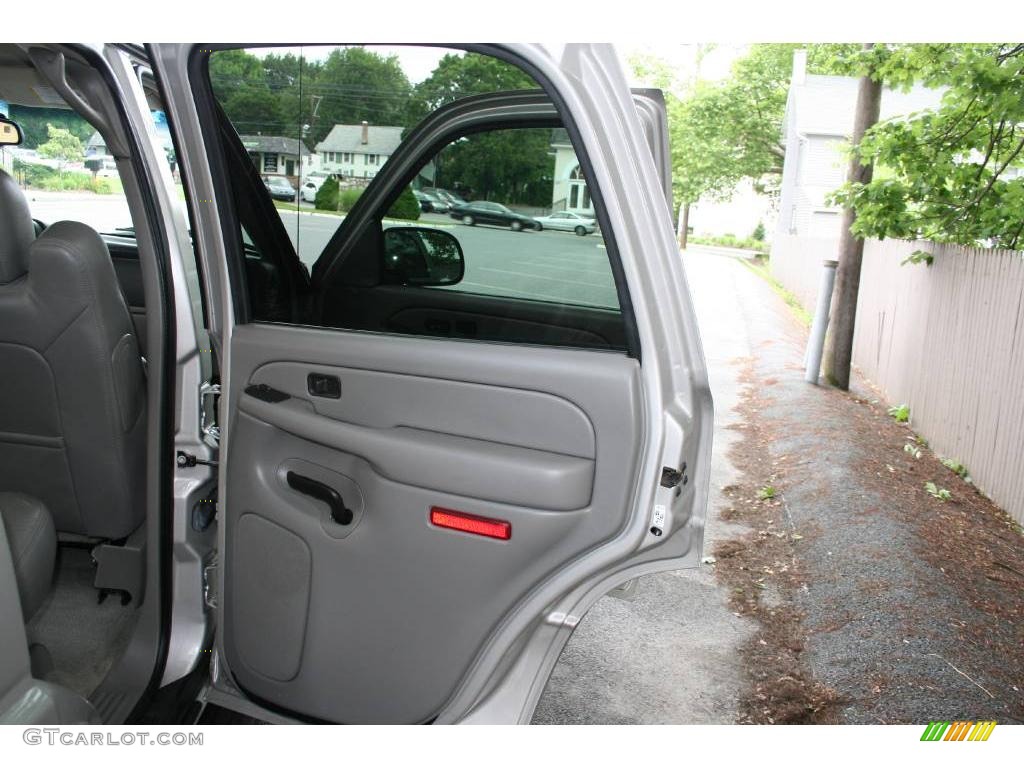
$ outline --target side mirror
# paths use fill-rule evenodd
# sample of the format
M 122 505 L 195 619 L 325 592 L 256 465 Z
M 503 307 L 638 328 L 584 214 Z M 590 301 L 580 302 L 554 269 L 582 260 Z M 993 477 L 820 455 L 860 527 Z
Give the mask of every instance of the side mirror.
M 22 131 L 18 124 L 4 117 L 0 116 L 0 146 L 16 146 L 21 144 L 24 139 Z
M 464 275 L 464 255 L 458 240 L 451 234 L 442 230 L 419 227 L 399 226 L 383 230 L 383 253 L 382 274 L 384 283 L 421 286 L 449 286 L 458 283 Z

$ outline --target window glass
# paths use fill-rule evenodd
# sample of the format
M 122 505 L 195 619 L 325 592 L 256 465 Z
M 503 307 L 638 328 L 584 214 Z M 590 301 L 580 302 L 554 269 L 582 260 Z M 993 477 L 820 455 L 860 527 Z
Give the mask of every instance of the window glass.
M 378 331 L 621 348 L 624 344 L 621 312 L 606 245 L 597 223 L 590 192 L 568 132 L 563 128 L 509 128 L 453 137 L 441 151 L 417 156 L 419 171 L 411 183 L 390 178 L 387 167 L 411 129 L 431 112 L 457 99 L 496 92 L 539 88 L 531 77 L 510 64 L 479 54 L 425 47 L 314 47 L 219 51 L 210 56 L 209 75 L 214 94 L 238 133 L 278 148 L 270 167 L 263 159 L 264 180 L 299 259 L 313 274 L 340 255 L 325 251 L 340 227 L 343 237 L 331 247 L 344 248 L 345 217 L 370 184 L 395 185 L 387 194 L 388 206 L 375 214 L 382 237 L 343 256 L 350 260 L 332 285 L 313 288 L 333 291 L 310 324 Z M 435 238 L 386 236 L 388 229 L 408 226 L 442 231 L 457 242 L 454 252 Z M 455 314 L 506 318 L 500 322 L 466 320 L 455 334 Z M 270 178 L 287 181 L 298 195 L 275 195 Z M 431 263 L 440 264 L 446 279 L 431 280 Z M 452 258 L 459 264 L 459 279 L 453 279 Z M 389 262 L 388 247 L 401 248 Z
M 27 192 L 33 217 L 46 225 L 61 220 L 81 221 L 102 233 L 132 233 L 133 226 L 116 163 L 103 138 L 85 119 L 69 109 L 10 105 L 10 117 L 22 127 L 25 140 L 21 146 L 4 148 L 4 167 Z M 164 138 L 169 163 L 175 167 L 172 145 L 163 113 L 155 113 L 154 118 L 159 135 Z

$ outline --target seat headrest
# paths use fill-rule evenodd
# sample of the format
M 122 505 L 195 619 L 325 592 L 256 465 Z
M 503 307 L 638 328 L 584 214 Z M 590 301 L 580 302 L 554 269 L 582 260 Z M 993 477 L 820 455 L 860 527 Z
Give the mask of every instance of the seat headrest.
M 13 178 L 0 169 L 0 284 L 10 283 L 24 275 L 28 269 L 29 249 L 34 239 L 34 227 L 27 199 Z

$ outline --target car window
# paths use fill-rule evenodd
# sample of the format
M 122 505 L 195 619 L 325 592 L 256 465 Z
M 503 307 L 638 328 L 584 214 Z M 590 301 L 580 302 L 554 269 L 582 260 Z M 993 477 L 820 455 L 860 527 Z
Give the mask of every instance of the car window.
M 573 143 L 564 127 L 499 129 L 453 138 L 442 150 L 422 159 L 419 174 L 374 217 L 385 236 L 372 246 L 402 248 L 390 262 L 381 251 L 379 265 L 351 265 L 341 270 L 341 284 L 319 287 L 333 292 L 320 303 L 322 315 L 309 318 L 313 324 L 364 330 L 449 336 L 458 312 L 506 318 L 497 324 L 469 321 L 460 335 L 481 339 L 564 344 L 594 336 L 587 328 L 597 318 L 606 347 L 624 347 L 619 298 L 604 237 L 592 227 L 550 229 L 537 220 L 577 209 L 593 219 L 595 205 Z M 317 47 L 215 51 L 209 58 L 210 85 L 256 168 L 274 181 L 269 193 L 301 261 L 316 274 L 335 255 L 325 251 L 353 207 L 420 119 L 455 99 L 501 91 L 539 88 L 537 81 L 514 66 L 480 54 L 426 47 Z M 461 254 L 459 279 L 430 280 L 428 255 L 439 247 L 435 238 L 421 242 L 417 236 L 387 237 L 389 228 L 412 226 L 449 233 Z M 451 276 L 450 250 L 443 247 L 442 269 Z M 275 192 L 278 184 L 303 191 L 293 197 Z M 528 331 L 534 327 L 575 329 L 578 333 Z M 304 190 L 313 174 L 319 175 L 314 196 Z M 428 311 L 444 318 L 415 319 Z M 379 274 L 377 286 L 367 285 L 373 272 Z M 377 289 L 376 301 L 362 294 Z
M 47 225 L 60 220 L 79 221 L 102 233 L 126 235 L 133 233 L 133 225 L 120 176 L 114 159 L 107 149 L 105 139 L 83 118 L 69 109 L 10 105 L 10 117 L 22 127 L 24 141 L 20 146 L 4 148 L 10 158 L 9 171 L 28 194 L 32 217 Z M 169 132 L 162 111 L 152 114 L 158 135 L 163 141 L 168 160 L 177 181 L 176 164 Z

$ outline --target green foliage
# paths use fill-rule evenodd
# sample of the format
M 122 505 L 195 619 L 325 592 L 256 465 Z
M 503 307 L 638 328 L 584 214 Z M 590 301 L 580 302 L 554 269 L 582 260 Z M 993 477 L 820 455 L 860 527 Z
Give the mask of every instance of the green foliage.
M 770 500 L 775 497 L 777 492 L 775 487 L 771 485 L 767 485 L 760 488 L 757 492 L 757 498 L 763 501 Z
M 1024 177 L 1013 177 L 1012 170 L 1024 166 L 1024 44 L 993 43 L 989 44 L 936 44 L 888 46 L 875 54 L 873 75 L 892 87 L 908 89 L 914 82 L 945 90 L 939 107 L 880 123 L 869 131 L 857 150 L 863 160 L 874 164 L 879 171 L 869 184 L 847 184 L 832 197 L 835 202 L 853 207 L 856 213 L 855 233 L 865 237 L 917 239 L 1014 249 L 1024 246 Z M 931 263 L 923 256 L 909 263 Z
M 690 236 L 688 239 L 689 243 L 719 246 L 739 249 L 750 250 L 760 253 L 767 254 L 769 251 L 768 245 L 761 239 L 748 238 L 739 238 L 734 235 L 727 234 L 718 236 Z
M 530 205 L 550 205 L 553 181 L 554 162 L 550 154 L 551 130 L 523 128 L 491 131 L 472 135 L 448 145 L 436 158 L 437 186 L 450 189 L 459 189 L 472 198 L 494 200 L 504 203 L 520 203 Z
M 329 177 L 321 185 L 317 191 L 314 200 L 314 208 L 321 210 L 338 210 L 339 204 L 339 185 L 337 180 L 333 177 Z
M 51 125 L 47 125 L 48 135 L 48 140 L 37 147 L 39 155 L 44 158 L 58 160 L 58 170 L 62 170 L 66 163 L 81 161 L 84 157 L 82 141 L 68 129 Z
M 950 458 L 946 458 L 941 460 L 943 465 L 964 480 L 970 482 L 970 477 L 968 469 L 963 464 L 956 460 Z
M 537 89 L 537 83 L 521 69 L 493 57 L 474 53 L 467 53 L 463 55 L 448 54 L 443 57 L 429 77 L 415 86 L 408 112 L 408 125 L 412 125 L 440 106 L 465 97 L 506 90 Z
M 764 241 L 766 234 L 764 223 L 760 220 L 751 234 L 751 239 L 755 241 Z
M 633 63 L 638 75 L 664 89 L 682 93 L 683 97 L 667 94 L 673 176 L 673 190 L 676 204 L 693 203 L 703 197 L 727 198 L 738 182 L 749 178 L 762 185 L 767 177 L 781 173 L 785 150 L 781 142 L 782 122 L 791 77 L 793 52 L 799 48 L 808 49 L 808 70 L 818 73 L 838 74 L 851 68 L 850 60 L 859 46 L 843 44 L 757 44 L 751 46 L 748 54 L 734 63 L 730 77 L 720 83 L 697 80 L 687 83 L 676 82 L 667 66 L 648 59 Z
M 282 55 L 271 53 L 261 58 L 244 50 L 219 51 L 210 56 L 209 75 L 214 94 L 239 134 L 261 134 L 304 139 L 310 148 L 323 139 L 335 124 L 357 124 L 364 120 L 373 125 L 403 125 L 411 93 L 411 86 L 395 55 L 384 56 L 361 47 L 333 49 L 324 62 L 314 62 L 290 53 Z M 312 115 L 314 103 L 318 104 L 316 118 Z
M 24 147 L 29 148 L 36 148 L 49 138 L 48 126 L 67 129 L 83 143 L 87 142 L 94 130 L 85 120 L 69 109 L 26 107 L 12 104 L 10 108 L 10 118 L 18 123 L 24 134 Z
M 921 448 L 913 443 L 908 442 L 904 446 L 904 452 L 908 453 L 915 459 L 920 459 L 922 455 L 922 451 Z
M 893 406 L 888 409 L 888 413 L 897 423 L 905 423 L 909 422 L 910 412 L 909 406 L 905 404 L 901 404 L 897 406 Z
M 388 210 L 385 215 L 390 218 L 415 221 L 419 219 L 421 211 L 420 206 L 414 195 L 411 187 L 406 187 L 397 199 Z
M 338 207 L 342 212 L 346 212 L 350 211 L 362 194 L 364 188 L 358 187 L 352 187 L 340 191 L 338 198 Z
M 940 488 L 933 482 L 930 481 L 925 483 L 925 490 L 933 497 L 943 502 L 948 501 L 952 499 L 952 495 L 946 488 Z
M 13 169 L 16 175 L 20 177 L 27 186 L 31 188 L 52 191 L 89 191 L 99 194 L 111 194 L 116 191 L 121 192 L 119 183 L 112 179 L 96 179 L 89 173 L 70 172 L 60 173 L 56 170 L 43 165 L 35 164 L 27 164 L 15 159 Z
M 373 125 L 396 125 L 410 128 L 433 110 L 459 98 L 496 91 L 538 88 L 536 82 L 521 69 L 489 56 L 472 53 L 444 55 L 430 76 L 413 88 L 394 55 L 382 55 L 360 46 L 332 50 L 320 64 L 292 54 L 257 56 L 244 50 L 218 51 L 210 57 L 209 75 L 215 95 L 239 134 L 261 134 L 303 139 L 311 150 L 323 139 L 335 124 L 357 124 L 364 120 Z M 551 131 L 545 128 L 479 134 L 448 146 L 437 166 L 436 185 L 472 191 L 474 197 L 534 205 L 550 205 L 553 164 L 550 153 Z M 335 210 L 334 206 L 325 197 L 323 209 Z

